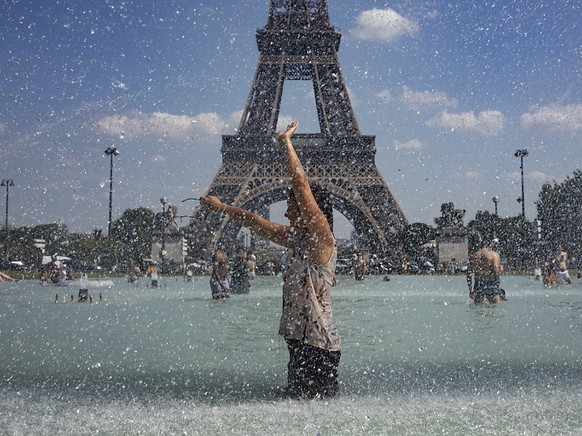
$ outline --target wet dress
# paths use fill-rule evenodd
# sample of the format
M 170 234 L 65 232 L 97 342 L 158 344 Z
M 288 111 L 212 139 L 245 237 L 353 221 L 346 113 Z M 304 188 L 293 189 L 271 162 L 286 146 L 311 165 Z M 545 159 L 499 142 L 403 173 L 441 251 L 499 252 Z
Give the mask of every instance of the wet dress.
M 318 265 L 311 260 L 307 252 L 306 238 L 299 240 L 293 253 L 290 264 L 284 276 L 283 293 L 283 307 L 279 333 L 286 339 L 290 358 L 288 366 L 288 394 L 293 397 L 327 397 L 335 395 L 338 391 L 337 370 L 341 354 L 340 353 L 341 340 L 332 319 L 332 315 L 330 294 L 334 282 L 337 251 L 335 247 L 329 260 L 326 265 Z

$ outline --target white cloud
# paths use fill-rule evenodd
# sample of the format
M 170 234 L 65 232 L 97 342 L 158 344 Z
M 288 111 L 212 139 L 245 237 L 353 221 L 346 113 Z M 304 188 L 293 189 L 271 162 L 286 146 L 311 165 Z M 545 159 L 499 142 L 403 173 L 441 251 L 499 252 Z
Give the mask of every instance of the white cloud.
M 357 27 L 349 31 L 355 38 L 364 40 L 391 41 L 408 34 L 415 34 L 420 30 L 420 26 L 415 22 L 404 17 L 392 9 L 379 9 L 376 8 L 361 12 L 357 18 Z
M 474 171 L 469 171 L 465 173 L 464 176 L 467 179 L 474 180 L 479 178 L 479 173 Z
M 175 115 L 159 112 L 148 114 L 135 111 L 124 115 L 107 116 L 98 121 L 98 125 L 107 135 L 118 136 L 130 139 L 146 136 L 161 137 L 179 140 L 189 138 L 198 138 L 215 136 L 223 132 L 228 123 L 215 113 L 202 113 L 195 116 Z
M 427 121 L 426 125 L 430 127 L 448 129 L 452 131 L 458 130 L 473 131 L 486 136 L 493 136 L 501 132 L 504 126 L 504 117 L 502 113 L 498 111 L 483 111 L 477 115 L 473 112 L 458 113 L 454 114 L 443 111 L 443 112 Z
M 529 128 L 539 128 L 551 131 L 562 130 L 582 130 L 582 104 L 572 104 L 561 106 L 549 106 L 538 108 L 532 108 L 529 112 L 522 115 L 521 120 L 522 124 Z
M 506 174 L 507 179 L 512 182 L 520 182 L 521 178 L 521 176 L 520 172 L 510 172 Z
M 527 178 L 536 181 L 541 182 L 545 182 L 550 181 L 553 179 L 545 173 L 541 171 L 533 171 L 527 175 Z
M 229 116 L 227 126 L 231 132 L 235 133 L 239 126 L 239 125 L 243 112 L 242 110 L 234 112 Z
M 421 141 L 417 139 L 413 139 L 406 142 L 401 142 L 397 140 L 393 140 L 393 145 L 395 149 L 421 149 L 424 147 Z
M 432 107 L 436 106 L 445 107 L 457 107 L 458 101 L 453 98 L 449 98 L 446 93 L 442 92 L 420 91 L 421 92 L 412 91 L 409 87 L 404 87 L 400 100 L 410 109 L 417 110 L 428 106 Z

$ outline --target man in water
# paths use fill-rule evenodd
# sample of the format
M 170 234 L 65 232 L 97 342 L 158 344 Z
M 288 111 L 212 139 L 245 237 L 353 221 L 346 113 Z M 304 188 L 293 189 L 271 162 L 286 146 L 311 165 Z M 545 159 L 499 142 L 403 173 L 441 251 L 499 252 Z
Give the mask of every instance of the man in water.
M 479 238 L 479 249 L 471 255 L 466 275 L 467 284 L 469 288 L 469 297 L 473 299 L 475 303 L 482 303 L 486 297 L 489 302 L 494 304 L 499 303 L 502 299 L 499 288 L 500 282 L 499 277 L 503 270 L 500 260 L 500 254 L 493 249 L 498 241 L 494 239 L 486 243 L 480 233 Z
M 230 290 L 232 294 L 244 294 L 250 292 L 250 275 L 247 258 L 247 254 L 245 248 L 241 247 L 237 250 L 237 254 L 234 260 L 231 273 Z
M 568 255 L 561 244 L 558 247 L 556 256 L 555 261 L 557 267 L 556 270 L 556 284 L 559 285 L 567 284 L 571 284 L 571 280 L 568 269 L 569 265 L 568 259 Z

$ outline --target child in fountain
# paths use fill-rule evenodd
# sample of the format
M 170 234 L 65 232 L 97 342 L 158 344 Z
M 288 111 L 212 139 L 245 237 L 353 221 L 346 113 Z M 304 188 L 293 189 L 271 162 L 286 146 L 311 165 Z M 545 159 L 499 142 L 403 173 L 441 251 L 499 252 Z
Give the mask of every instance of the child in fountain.
M 317 185 L 310 185 L 307 176 L 291 142 L 291 138 L 298 125 L 295 121 L 288 126 L 287 131 L 278 133 L 278 141 L 284 156 L 291 183 L 291 189 L 287 202 L 286 216 L 290 222 L 289 226 L 273 223 L 258 215 L 224 203 L 214 196 L 201 198 L 202 203 L 217 211 L 226 212 L 238 222 L 260 235 L 278 244 L 294 250 L 291 262 L 284 276 L 283 293 L 283 310 L 279 331 L 287 343 L 289 353 L 287 393 L 293 398 L 304 397 L 310 398 L 334 396 L 339 391 L 337 370 L 340 358 L 340 339 L 332 319 L 330 292 L 334 281 L 337 252 L 333 232 L 333 210 L 328 193 Z

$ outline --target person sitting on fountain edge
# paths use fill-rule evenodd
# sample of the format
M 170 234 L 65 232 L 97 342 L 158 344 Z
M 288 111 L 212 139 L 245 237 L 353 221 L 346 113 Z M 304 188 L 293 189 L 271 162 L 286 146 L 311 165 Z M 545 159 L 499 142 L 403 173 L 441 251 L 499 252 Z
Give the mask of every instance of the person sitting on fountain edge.
M 283 153 L 292 188 L 289 194 L 285 216 L 290 220 L 290 226 L 273 223 L 254 213 L 223 203 L 216 197 L 203 197 L 201 202 L 214 210 L 227 213 L 239 223 L 275 243 L 293 250 L 292 259 L 284 275 L 283 292 L 283 309 L 279 331 L 286 341 L 289 353 L 287 394 L 293 398 L 318 398 L 334 396 L 339 390 L 338 377 L 338 367 L 341 355 L 340 349 L 341 341 L 332 318 L 330 291 L 334 281 L 337 252 L 333 230 L 333 210 L 328 193 L 317 185 L 310 185 L 305 171 L 291 142 L 291 138 L 298 126 L 298 122 L 292 122 L 285 132 L 279 132 L 277 138 Z

